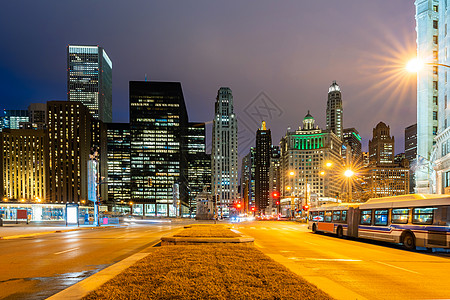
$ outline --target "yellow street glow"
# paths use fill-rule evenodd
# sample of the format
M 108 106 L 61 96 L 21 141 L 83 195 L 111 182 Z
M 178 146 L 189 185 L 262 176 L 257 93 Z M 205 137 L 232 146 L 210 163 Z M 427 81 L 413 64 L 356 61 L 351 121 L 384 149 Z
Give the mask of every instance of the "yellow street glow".
M 344 176 L 348 177 L 352 177 L 354 174 L 354 172 L 352 170 L 348 169 L 344 172 Z
M 406 70 L 410 72 L 415 73 L 419 72 L 424 67 L 424 63 L 420 60 L 416 58 L 409 61 L 406 66 Z
M 294 176 L 295 174 L 292 170 L 289 174 L 290 176 Z
M 327 162 L 326 165 L 326 167 L 331 167 L 333 165 L 332 162 Z

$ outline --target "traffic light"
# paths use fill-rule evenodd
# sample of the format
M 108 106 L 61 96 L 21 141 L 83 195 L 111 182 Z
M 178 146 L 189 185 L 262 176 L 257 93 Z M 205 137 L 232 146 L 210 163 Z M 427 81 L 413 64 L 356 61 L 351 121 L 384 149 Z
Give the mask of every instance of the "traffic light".
M 278 201 L 276 201 L 276 205 L 279 205 L 281 203 Z
M 278 198 L 279 197 L 279 193 L 277 191 L 273 191 L 275 192 L 272 192 L 272 197 L 274 198 Z
M 254 211 L 255 211 L 255 207 L 252 207 L 251 210 Z
M 236 208 L 240 209 L 242 205 L 241 204 L 239 201 L 236 205 Z
M 305 211 L 309 210 L 309 205 L 304 205 L 303 208 L 303 210 L 307 210 Z

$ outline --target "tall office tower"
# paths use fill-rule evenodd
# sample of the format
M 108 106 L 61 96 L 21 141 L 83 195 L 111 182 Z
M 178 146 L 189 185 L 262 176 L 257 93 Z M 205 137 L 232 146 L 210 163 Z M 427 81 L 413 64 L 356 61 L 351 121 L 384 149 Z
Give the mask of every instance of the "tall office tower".
M 68 101 L 78 101 L 84 104 L 95 118 L 108 123 L 112 122 L 112 62 L 102 47 L 96 46 L 68 45 L 67 50 L 67 75 L 68 97 Z
M 272 207 L 276 207 L 276 202 L 280 200 L 280 184 L 281 186 L 280 180 L 281 180 L 280 176 L 281 168 L 280 159 L 281 155 L 280 151 L 280 147 L 272 145 L 271 148 L 270 162 L 269 173 L 269 201 L 272 205 Z
M 358 131 L 354 128 L 347 128 L 343 130 L 343 139 L 344 143 L 348 145 L 350 149 L 349 150 L 352 155 L 352 159 L 351 161 L 360 163 L 362 159 L 362 153 L 361 136 L 360 136 Z
M 308 112 L 303 121 L 303 126 L 292 132 L 288 131 L 285 136 L 281 139 L 280 145 L 281 151 L 281 185 L 280 192 L 283 197 L 296 197 L 302 199 L 303 205 L 307 202 L 314 207 L 320 203 L 314 202 L 312 198 L 325 197 L 336 197 L 341 191 L 341 186 L 337 178 L 338 172 L 337 168 L 332 168 L 326 169 L 326 165 L 329 161 L 335 166 L 341 165 L 342 161 L 341 154 L 342 142 L 333 131 L 319 129 L 315 124 L 315 120 Z M 289 206 L 287 214 L 292 215 L 292 207 Z M 322 171 L 324 171 L 325 175 L 321 175 Z M 296 205 L 300 206 L 300 202 Z
M 240 181 L 241 191 L 241 197 L 244 202 L 244 207 L 245 211 L 250 211 L 253 206 L 254 208 L 255 202 L 255 195 L 256 191 L 255 186 L 255 168 L 256 170 L 255 163 L 255 148 L 251 146 L 249 153 L 242 159 L 241 168 L 241 177 Z
M 369 163 L 380 165 L 381 164 L 390 164 L 394 163 L 394 147 L 395 141 L 393 136 L 390 136 L 390 127 L 383 122 L 379 122 L 373 130 L 373 138 L 369 142 Z
M 409 160 L 411 162 L 416 159 L 417 151 L 417 124 L 413 124 L 405 128 L 405 148 L 404 152 L 405 154 L 405 158 Z
M 191 213 L 196 214 L 196 203 L 195 199 L 198 194 L 202 192 L 204 187 L 206 187 L 205 191 L 210 190 L 211 178 L 211 155 L 206 153 L 206 130 L 205 123 L 196 123 L 190 122 L 188 126 L 187 139 L 188 170 L 188 181 L 189 187 L 188 191 L 189 195 L 189 204 L 191 211 Z
M 405 128 L 405 158 L 409 161 L 410 165 L 410 183 L 409 181 L 410 189 L 410 193 L 414 193 L 415 189 L 415 175 L 416 167 L 417 159 L 416 161 L 417 155 L 417 124 L 413 124 Z
M 440 89 L 439 86 L 444 83 L 440 80 L 443 75 L 447 76 L 447 70 L 442 68 L 440 73 L 437 65 L 423 68 L 417 72 L 417 150 L 416 193 L 431 193 L 434 189 L 432 176 L 433 172 L 430 166 L 430 160 L 435 160 L 430 156 L 433 150 L 434 140 L 438 132 L 438 110 L 441 119 L 446 119 L 445 112 L 441 110 L 447 101 L 447 88 Z M 428 63 L 435 64 L 439 63 L 443 64 L 447 64 L 447 49 L 448 45 L 447 30 L 447 19 L 439 19 L 439 13 L 447 15 L 447 1 L 425 0 L 415 0 L 416 9 L 417 51 L 417 58 L 422 61 Z M 441 126 L 445 124 L 439 122 Z M 445 128 L 441 128 L 440 133 Z
M 21 130 L 22 129 L 46 129 L 47 121 L 47 104 L 45 103 L 33 103 L 28 106 L 28 111 L 29 121 L 27 122 L 20 122 L 19 126 Z
M 99 170 L 99 177 L 105 177 L 108 175 L 103 171 L 106 163 L 104 153 L 100 146 L 106 142 L 94 139 L 106 138 L 106 135 L 100 133 L 102 126 L 98 125 L 90 114 L 88 110 L 81 102 L 59 101 L 47 101 L 49 149 L 49 190 L 47 198 L 54 203 L 83 203 L 87 202 L 88 183 L 87 164 L 90 155 L 97 151 L 101 158 Z M 100 187 L 100 195 L 101 199 L 106 199 L 105 189 Z
M 108 191 L 108 204 L 112 204 L 116 211 L 124 205 L 128 206 L 131 199 L 131 152 L 130 123 L 107 123 L 107 163 L 108 169 L 107 173 Z
M 20 123 L 23 122 L 29 122 L 29 119 L 28 110 L 4 110 L 3 115 L 1 118 L 0 131 L 4 129 L 20 129 Z
M 129 83 L 130 109 L 131 148 L 131 199 L 133 203 L 133 212 L 137 214 L 165 216 L 177 216 L 177 209 L 182 209 L 184 214 L 188 212 L 187 177 L 186 139 L 188 120 L 181 84 L 177 82 L 160 82 L 132 81 Z
M 6 198 L 17 201 L 22 200 L 35 203 L 46 202 L 48 194 L 48 140 L 46 130 L 30 130 L 4 129 L 0 134 L 0 142 L 2 150 L 0 153 L 0 175 L 1 179 L 0 184 L 2 185 L 1 192 L 1 199 Z
M 228 207 L 232 205 L 238 198 L 238 160 L 237 119 L 233 109 L 233 98 L 231 89 L 226 87 L 221 87 L 218 91 L 215 106 L 215 116 L 213 121 L 212 154 L 212 191 L 213 195 L 219 195 L 220 202 L 224 215 L 228 215 Z
M 269 173 L 272 141 L 270 129 L 266 129 L 266 122 L 263 120 L 261 128 L 257 130 L 256 136 L 255 159 L 255 184 L 256 192 L 255 196 L 256 212 L 264 214 L 266 209 L 269 205 Z
M 331 131 L 331 132 L 335 133 L 338 138 L 342 140 L 343 134 L 343 111 L 342 96 L 340 86 L 334 80 L 329 88 L 326 114 L 326 129 Z

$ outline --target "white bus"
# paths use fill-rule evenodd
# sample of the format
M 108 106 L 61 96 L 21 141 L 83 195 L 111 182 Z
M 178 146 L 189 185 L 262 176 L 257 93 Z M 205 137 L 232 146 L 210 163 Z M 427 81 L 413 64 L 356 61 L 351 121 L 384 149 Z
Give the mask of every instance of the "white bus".
M 364 203 L 359 204 L 353 203 L 342 203 L 338 205 L 328 205 L 309 209 L 308 228 L 314 232 L 324 232 L 333 233 L 340 237 L 346 236 L 358 238 L 371 239 L 403 244 L 406 249 L 413 250 L 417 246 L 431 248 L 450 248 L 450 195 L 433 195 L 412 194 L 406 195 L 371 199 Z

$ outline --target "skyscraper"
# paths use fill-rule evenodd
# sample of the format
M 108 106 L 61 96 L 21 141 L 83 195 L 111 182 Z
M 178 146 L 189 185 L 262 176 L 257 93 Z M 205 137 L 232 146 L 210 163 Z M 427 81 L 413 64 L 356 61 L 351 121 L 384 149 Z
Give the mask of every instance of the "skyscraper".
M 393 136 L 390 136 L 390 127 L 383 122 L 379 122 L 373 130 L 373 138 L 369 142 L 369 162 L 376 165 L 385 164 L 390 164 L 394 163 L 394 149 L 395 141 Z
M 242 159 L 241 168 L 241 178 L 240 180 L 241 196 L 244 202 L 244 210 L 249 211 L 255 204 L 255 148 L 251 146 L 249 153 Z
M 119 206 L 123 204 L 127 206 L 131 198 L 131 154 L 130 123 L 107 123 L 107 132 L 108 180 L 108 203 L 117 208 Z
M 188 127 L 187 144 L 188 166 L 189 202 L 192 214 L 196 214 L 196 206 L 195 197 L 202 192 L 204 187 L 206 187 L 206 191 L 210 190 L 211 178 L 211 155 L 206 153 L 206 128 L 205 123 L 190 122 Z
M 337 137 L 342 140 L 343 136 L 343 111 L 342 96 L 340 86 L 334 80 L 329 88 L 326 114 L 326 129 L 336 134 Z
M 100 159 L 99 176 L 106 177 L 106 158 L 105 151 L 106 135 L 102 133 L 103 125 L 97 123 L 102 122 L 93 119 L 88 110 L 81 102 L 61 101 L 47 101 L 48 125 L 49 149 L 49 192 L 46 194 L 49 201 L 55 203 L 82 203 L 87 200 L 88 185 L 87 164 L 89 157 L 94 151 L 98 151 Z M 107 196 L 105 192 L 107 187 L 100 186 L 100 196 L 104 201 Z
M 343 139 L 345 144 L 350 148 L 350 149 L 346 152 L 351 153 L 352 157 L 351 156 L 351 161 L 355 162 L 359 161 L 360 163 L 362 159 L 362 153 L 361 136 L 360 136 L 358 131 L 354 128 L 345 128 L 343 132 Z
M 430 164 L 432 149 L 435 142 L 434 139 L 438 132 L 438 111 L 446 105 L 448 87 L 442 89 L 438 88 L 441 83 L 440 76 L 447 75 L 447 70 L 438 71 L 438 65 L 423 68 L 417 72 L 417 154 L 416 189 L 417 193 L 430 193 L 433 189 L 431 182 L 431 175 Z M 447 1 L 425 0 L 415 0 L 416 9 L 417 51 L 417 58 L 424 62 L 434 64 L 448 64 L 447 51 L 447 21 L 444 19 L 439 20 L 439 14 L 447 15 Z M 444 110 L 439 118 L 446 119 Z M 439 53 L 444 54 L 439 57 Z
M 213 195 L 219 195 L 220 203 L 223 207 L 223 213 L 228 214 L 228 208 L 238 197 L 238 152 L 237 129 L 237 120 L 233 108 L 233 98 L 231 89 L 227 87 L 221 87 L 218 91 L 215 106 L 215 116 L 213 121 L 212 154 L 212 191 Z
M 415 187 L 415 177 L 417 161 L 417 123 L 405 128 L 405 158 L 409 161 L 410 165 L 410 182 L 409 180 L 410 188 L 410 193 L 414 193 Z
M 112 63 L 106 52 L 102 47 L 96 46 L 68 45 L 67 50 L 67 71 L 68 101 L 78 101 L 82 103 L 87 107 L 94 118 L 98 119 L 104 122 L 112 123 Z
M 256 193 L 255 197 L 256 211 L 261 213 L 265 213 L 265 209 L 269 206 L 269 173 L 272 141 L 270 129 L 266 129 L 266 124 L 263 120 L 261 128 L 257 130 L 256 136 L 255 159 L 255 181 Z
M 182 209 L 184 213 L 188 212 L 188 202 L 186 189 L 187 183 L 186 139 L 188 123 L 188 118 L 182 88 L 180 82 L 161 82 L 131 81 L 129 84 L 131 144 L 131 199 L 133 203 L 133 213 L 151 216 L 176 216 L 178 209 Z M 177 197 L 181 201 L 178 206 Z

